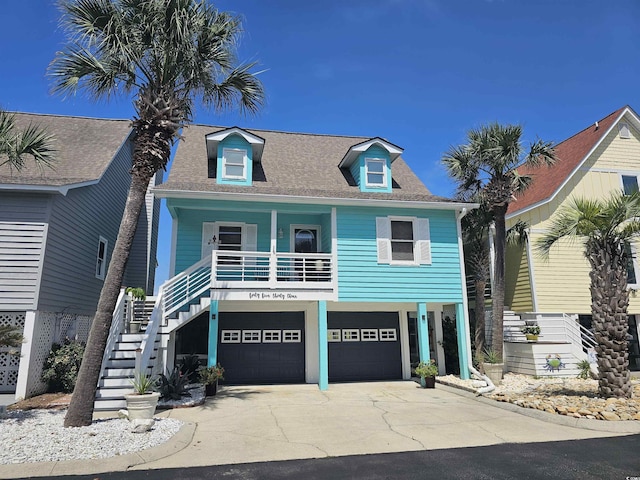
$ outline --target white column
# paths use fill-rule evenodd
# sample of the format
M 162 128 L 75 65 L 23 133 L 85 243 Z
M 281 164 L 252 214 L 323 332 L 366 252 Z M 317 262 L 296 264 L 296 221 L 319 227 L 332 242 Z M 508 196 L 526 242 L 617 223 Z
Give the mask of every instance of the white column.
M 403 379 L 408 380 L 411 378 L 410 352 L 408 326 L 408 314 L 407 310 L 401 310 L 399 313 L 400 317 L 399 322 L 401 354 L 402 364 L 402 375 Z
M 439 374 L 443 376 L 446 372 L 444 347 L 442 346 L 443 334 L 442 320 L 443 312 L 442 304 L 429 304 L 429 308 L 434 312 L 434 316 L 436 353 L 436 359 L 438 366 Z

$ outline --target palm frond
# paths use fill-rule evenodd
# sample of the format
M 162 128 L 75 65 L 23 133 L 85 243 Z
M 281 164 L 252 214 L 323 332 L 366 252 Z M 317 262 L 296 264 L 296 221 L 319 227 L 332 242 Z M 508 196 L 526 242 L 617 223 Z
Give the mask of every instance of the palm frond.
M 10 168 L 14 168 L 19 171 L 25 166 L 25 155 L 31 156 L 39 167 L 45 167 L 53 168 L 53 163 L 56 157 L 56 151 L 54 147 L 54 137 L 43 128 L 33 124 L 29 124 L 26 128 L 19 130 L 16 125 L 15 115 L 0 109 L 0 166 L 8 164 Z

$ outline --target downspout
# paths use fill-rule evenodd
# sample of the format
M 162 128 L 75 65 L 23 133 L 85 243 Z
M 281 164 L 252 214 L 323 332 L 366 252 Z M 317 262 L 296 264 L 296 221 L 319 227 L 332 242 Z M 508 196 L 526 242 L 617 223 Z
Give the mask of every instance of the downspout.
M 464 311 L 468 313 L 468 303 L 466 285 L 466 274 L 464 266 L 461 223 L 462 218 L 468 213 L 468 209 L 465 207 L 460 210 L 457 215 L 457 224 L 459 236 L 460 260 L 461 265 Z M 465 342 L 467 347 L 469 362 L 468 367 L 470 372 L 478 378 L 486 382 L 487 386 L 476 389 L 476 394 L 480 395 L 491 392 L 496 388 L 490 378 L 485 375 L 483 375 L 475 369 L 473 365 L 471 353 L 470 336 L 467 336 Z

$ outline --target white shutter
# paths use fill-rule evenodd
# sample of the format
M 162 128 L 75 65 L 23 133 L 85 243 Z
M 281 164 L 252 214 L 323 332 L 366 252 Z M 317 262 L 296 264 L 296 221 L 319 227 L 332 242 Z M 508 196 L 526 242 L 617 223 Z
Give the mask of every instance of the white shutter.
M 390 220 L 386 217 L 376 217 L 376 235 L 378 263 L 385 264 L 389 264 L 391 261 L 391 251 L 390 238 L 391 234 L 390 225 Z
M 257 251 L 257 224 L 245 224 L 244 227 L 243 250 L 253 252 Z
M 416 252 L 419 265 L 420 264 L 431 264 L 431 249 L 430 238 L 429 219 L 418 218 L 416 222 Z
M 215 248 L 215 244 L 212 239 L 216 234 L 215 223 L 205 222 L 203 223 L 202 238 L 202 243 L 201 258 L 205 258 L 206 256 L 210 255 Z

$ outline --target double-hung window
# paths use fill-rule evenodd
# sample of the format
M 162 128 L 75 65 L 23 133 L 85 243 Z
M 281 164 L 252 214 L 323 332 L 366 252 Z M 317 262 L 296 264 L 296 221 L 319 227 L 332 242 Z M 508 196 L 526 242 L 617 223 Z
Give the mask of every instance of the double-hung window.
M 365 165 L 366 187 L 387 187 L 386 172 L 386 160 L 379 158 L 365 158 Z
M 429 220 L 425 218 L 407 217 L 376 217 L 376 236 L 378 263 L 383 264 L 414 265 L 431 264 L 431 250 Z
M 635 175 L 622 175 L 622 183 L 625 196 L 626 195 L 631 195 L 639 191 L 638 182 L 638 177 Z
M 245 149 L 225 148 L 223 151 L 223 158 L 222 175 L 224 179 L 241 180 L 246 180 L 247 176 L 247 153 Z

